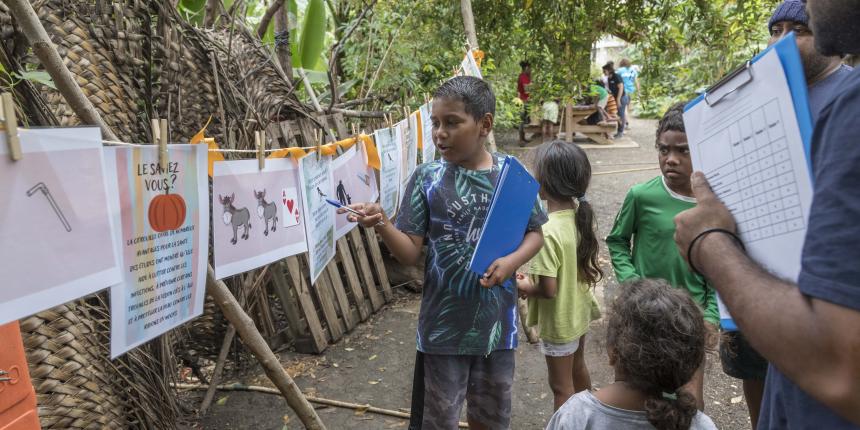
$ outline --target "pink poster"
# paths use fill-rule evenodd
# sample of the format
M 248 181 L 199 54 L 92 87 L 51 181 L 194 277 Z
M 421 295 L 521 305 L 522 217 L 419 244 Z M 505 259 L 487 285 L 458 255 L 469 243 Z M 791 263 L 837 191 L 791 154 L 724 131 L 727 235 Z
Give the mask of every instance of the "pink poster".
M 267 159 L 264 170 L 259 170 L 258 160 L 243 160 L 218 162 L 214 164 L 212 205 L 213 209 L 213 247 L 216 278 L 220 279 L 250 270 L 307 250 L 297 165 L 293 158 Z
M 0 325 L 87 295 L 120 282 L 121 275 L 113 245 L 117 234 L 109 213 L 101 135 L 98 128 L 78 127 L 47 129 L 18 129 L 24 158 L 12 162 L 9 156 L 5 133 L 0 133 L 0 183 L 3 189 L 0 204 L 0 275 L 4 282 L 0 290 Z

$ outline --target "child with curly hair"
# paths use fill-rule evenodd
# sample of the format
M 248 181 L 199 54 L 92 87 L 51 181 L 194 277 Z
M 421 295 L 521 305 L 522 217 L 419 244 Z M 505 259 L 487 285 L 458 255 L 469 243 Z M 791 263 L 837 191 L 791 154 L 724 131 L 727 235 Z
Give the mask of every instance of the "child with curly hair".
M 688 392 L 680 389 L 692 376 L 699 366 L 705 354 L 705 323 L 700 309 L 686 293 L 670 286 L 663 280 L 641 279 L 626 283 L 613 305 L 607 325 L 607 349 L 610 365 L 614 368 L 615 382 L 594 393 L 585 390 L 573 396 L 554 414 L 547 426 L 547 430 L 604 429 L 710 430 L 716 428 L 710 418 L 697 410 L 695 398 Z

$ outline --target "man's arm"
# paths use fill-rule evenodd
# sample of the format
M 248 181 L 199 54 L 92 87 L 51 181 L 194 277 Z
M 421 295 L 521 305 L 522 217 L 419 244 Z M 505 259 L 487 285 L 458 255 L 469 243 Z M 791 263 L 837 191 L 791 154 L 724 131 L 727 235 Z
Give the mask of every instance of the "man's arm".
M 735 232 L 735 222 L 727 208 L 716 197 L 702 173 L 695 172 L 692 181 L 697 206 L 676 216 L 676 242 L 682 255 L 699 268 L 719 293 L 752 346 L 804 391 L 848 420 L 860 425 L 860 337 L 857 330 L 860 325 L 860 312 L 802 294 L 796 285 L 779 279 L 768 273 L 741 251 L 730 236 L 722 233 L 710 233 L 698 241 L 691 255 L 687 255 L 689 244 L 700 232 L 710 228 L 722 228 Z
M 512 253 L 497 259 L 490 265 L 487 271 L 480 280 L 480 284 L 484 287 L 490 287 L 501 284 L 512 276 L 516 269 L 522 266 L 538 253 L 544 242 L 542 228 L 536 230 L 528 231 L 525 235 L 519 247 Z
M 557 294 L 557 278 L 553 277 L 537 275 L 537 284 L 533 283 L 531 276 L 525 276 L 517 279 L 517 287 L 521 296 L 534 297 L 549 299 L 555 298 Z
M 631 189 L 626 196 L 621 208 L 616 216 L 615 222 L 611 231 L 605 240 L 610 254 L 612 265 L 619 283 L 640 277 L 637 273 L 632 258 L 631 239 L 635 229 L 636 214 L 635 213 L 635 196 Z

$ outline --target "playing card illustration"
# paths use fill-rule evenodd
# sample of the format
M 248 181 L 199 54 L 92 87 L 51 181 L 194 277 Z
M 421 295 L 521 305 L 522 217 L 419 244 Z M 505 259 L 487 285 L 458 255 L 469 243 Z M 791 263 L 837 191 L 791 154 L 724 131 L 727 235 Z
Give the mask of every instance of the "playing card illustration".
M 283 227 L 291 227 L 299 224 L 300 216 L 299 200 L 297 190 L 295 187 L 291 187 L 282 189 L 281 202 L 283 206 L 285 215 L 283 218 L 284 223 Z

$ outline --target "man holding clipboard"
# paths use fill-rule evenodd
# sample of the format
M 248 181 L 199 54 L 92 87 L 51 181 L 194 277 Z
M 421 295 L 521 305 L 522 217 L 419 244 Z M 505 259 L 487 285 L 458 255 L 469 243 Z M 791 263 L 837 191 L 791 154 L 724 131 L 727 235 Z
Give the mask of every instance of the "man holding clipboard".
M 679 250 L 692 266 L 705 275 L 721 295 L 739 327 L 753 345 L 770 363 L 759 425 L 759 429 L 782 428 L 860 429 L 860 246 L 860 225 L 856 221 L 860 216 L 860 168 L 860 128 L 855 124 L 860 112 L 860 70 L 854 70 L 843 82 L 841 91 L 822 109 L 812 137 L 811 154 L 813 198 L 802 255 L 801 269 L 797 284 L 774 277 L 745 254 L 736 235 L 737 227 L 733 215 L 714 193 L 701 171 L 693 174 L 692 183 L 698 206 L 676 216 L 676 240 Z M 807 5 L 817 50 L 825 55 L 860 53 L 860 9 L 853 0 L 810 0 Z

